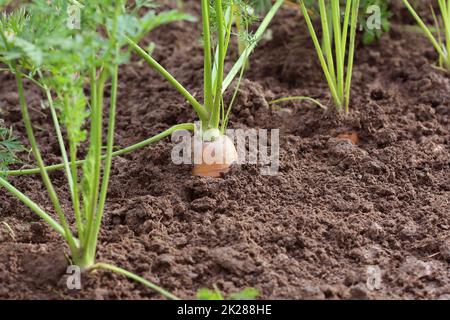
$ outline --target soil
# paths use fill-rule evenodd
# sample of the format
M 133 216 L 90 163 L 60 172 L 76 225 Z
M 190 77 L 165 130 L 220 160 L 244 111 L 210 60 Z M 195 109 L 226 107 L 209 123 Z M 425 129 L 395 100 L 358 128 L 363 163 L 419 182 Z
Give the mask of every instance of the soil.
M 330 97 L 310 39 L 297 10 L 283 7 L 271 25 L 272 39 L 266 39 L 255 51 L 232 114 L 231 128 L 281 128 L 280 173 L 274 176 L 262 176 L 258 167 L 251 165 L 236 167 L 228 174 L 217 179 L 192 177 L 189 166 L 171 164 L 170 155 L 172 145 L 168 139 L 114 160 L 111 184 L 98 252 L 98 260 L 113 263 L 141 275 L 182 298 L 194 298 L 198 289 L 215 285 L 227 294 L 249 287 L 256 287 L 264 299 L 450 299 L 450 75 L 434 67 L 437 56 L 425 38 L 404 25 L 414 23 L 406 14 L 395 14 L 391 32 L 371 46 L 358 46 L 350 115 L 346 116 L 332 111 Z M 66 288 L 67 249 L 60 238 L 16 199 L 0 191 L 0 299 L 162 299 L 158 295 L 138 284 L 105 270 L 83 275 L 83 291 L 71 291 Z M 194 114 L 184 99 L 146 65 L 133 58 L 133 62 L 121 68 L 116 144 L 125 147 L 153 135 L 177 123 L 194 120 Z M 199 25 L 182 22 L 159 28 L 147 38 L 156 44 L 155 57 L 198 97 L 202 95 L 202 52 Z M 47 163 L 58 163 L 60 158 L 48 111 L 40 108 L 41 93 L 28 83 L 27 91 L 37 136 Z M 13 77 L 4 73 L 0 77 L 0 96 L 1 116 L 25 142 Z M 38 176 L 10 178 L 13 184 L 51 213 L 51 205 Z M 292 103 L 271 107 L 268 102 L 274 99 L 294 95 L 312 96 L 330 107 L 328 112 L 307 103 Z M 70 204 L 63 172 L 56 172 L 50 175 L 65 207 L 70 213 Z M 374 289 L 367 285 L 368 269 L 381 269 L 381 285 Z M 199 14 L 199 5 L 194 1 L 187 1 L 187 11 Z M 358 137 L 357 145 L 350 140 L 347 136 Z M 31 164 L 32 160 L 24 154 L 24 161 Z M 1 222 L 7 223 L 12 229 L 12 234 Z

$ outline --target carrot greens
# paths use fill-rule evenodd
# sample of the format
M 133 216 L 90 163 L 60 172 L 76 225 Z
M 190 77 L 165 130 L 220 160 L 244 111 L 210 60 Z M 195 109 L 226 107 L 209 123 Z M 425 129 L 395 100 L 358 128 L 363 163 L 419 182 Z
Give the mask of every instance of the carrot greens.
M 319 0 L 319 9 L 322 32 L 322 42 L 319 39 L 304 0 L 300 0 L 300 6 L 313 42 L 321 65 L 336 108 L 340 111 L 349 112 L 351 84 L 354 59 L 356 33 L 359 7 L 359 0 L 347 0 L 345 6 L 343 13 L 339 0 Z
M 440 0 L 437 1 L 439 6 L 440 15 L 436 14 L 435 10 L 431 6 L 431 10 L 434 20 L 435 26 L 428 26 L 415 10 L 408 0 L 403 0 L 403 3 L 414 18 L 424 33 L 435 49 L 439 56 L 438 64 L 440 68 L 445 68 L 446 70 L 450 70 L 450 59 L 449 55 L 450 49 L 450 1 Z M 435 29 L 436 31 L 436 36 L 432 34 Z
M 135 41 L 131 37 L 127 38 L 129 46 L 155 70 L 169 82 L 176 90 L 180 92 L 191 105 L 197 114 L 201 122 L 202 130 L 214 129 L 223 134 L 226 126 L 231 105 L 225 106 L 223 95 L 234 79 L 241 74 L 242 69 L 247 61 L 249 56 L 256 46 L 276 13 L 284 1 L 280 0 L 275 2 L 254 34 L 250 35 L 247 27 L 241 34 L 240 40 L 247 39 L 245 48 L 229 73 L 225 77 L 225 63 L 230 43 L 230 39 L 233 34 L 232 23 L 235 18 L 245 15 L 241 10 L 248 10 L 248 5 L 241 1 L 227 1 L 217 0 L 213 1 L 201 0 L 202 15 L 204 60 L 204 102 L 200 102 L 160 64 Z
M 132 151 L 150 142 L 146 141 L 118 152 L 113 152 L 118 89 L 119 66 L 129 59 L 125 45 L 124 30 L 135 39 L 140 39 L 145 34 L 159 25 L 188 17 L 182 14 L 171 12 L 156 15 L 153 11 L 141 18 L 127 13 L 125 0 L 101 0 L 81 2 L 61 0 L 49 2 L 45 0 L 34 0 L 31 4 L 9 14 L 3 14 L 0 19 L 0 60 L 15 77 L 22 116 L 30 146 L 43 182 L 53 206 L 57 219 L 12 185 L 7 179 L 9 171 L 5 171 L 6 176 L 0 176 L 0 185 L 21 201 L 64 238 L 70 250 L 72 262 L 83 270 L 106 269 L 135 280 L 171 299 L 178 298 L 163 289 L 138 276 L 118 267 L 96 261 L 97 246 L 102 220 L 104 214 L 113 156 L 119 154 Z M 26 97 L 25 80 L 39 87 L 46 98 L 63 161 L 61 168 L 65 170 L 72 206 L 71 210 L 63 206 L 51 180 L 37 141 Z M 3 167 L 15 160 L 13 151 L 20 147 L 5 129 L 0 129 L 0 159 Z M 83 28 L 69 28 L 67 22 L 70 17 L 68 7 L 74 4 L 83 8 Z M 84 161 L 77 160 L 81 144 L 87 145 L 88 155 Z M 108 123 L 104 137 L 103 119 L 108 115 Z M 107 85 L 110 87 L 109 104 L 105 102 Z M 72 227 L 67 211 L 72 211 L 74 223 Z M 106 150 L 103 155 L 104 141 L 106 139 Z M 153 138 L 163 138 L 164 134 Z
M 0 121 L 0 176 L 7 171 L 10 166 L 19 162 L 17 155 L 19 152 L 24 150 L 24 149 L 20 142 L 17 138 L 12 135 L 12 130 L 3 126 L 1 118 Z

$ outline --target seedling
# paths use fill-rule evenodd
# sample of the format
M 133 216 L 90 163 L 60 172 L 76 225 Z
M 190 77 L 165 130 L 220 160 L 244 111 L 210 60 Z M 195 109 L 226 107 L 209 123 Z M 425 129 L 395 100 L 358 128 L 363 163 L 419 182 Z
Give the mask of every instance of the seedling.
M 129 153 L 169 136 L 174 132 L 181 130 L 194 131 L 200 128 L 202 140 L 199 144 L 208 152 L 200 152 L 203 156 L 196 164 L 193 173 L 199 175 L 216 177 L 228 170 L 232 162 L 237 160 L 237 152 L 231 140 L 224 135 L 228 122 L 232 106 L 237 94 L 247 60 L 266 30 L 276 13 L 283 3 L 283 0 L 277 0 L 270 9 L 257 30 L 252 36 L 247 35 L 250 41 L 244 52 L 235 63 L 225 78 L 224 74 L 224 64 L 232 32 L 231 27 L 234 15 L 236 11 L 231 9 L 236 4 L 232 1 L 225 3 L 219 0 L 214 6 L 210 7 L 208 1 L 202 1 L 202 7 L 204 55 L 204 104 L 201 103 L 142 47 L 138 43 L 142 37 L 137 37 L 126 32 L 125 38 L 130 48 L 142 58 L 155 70 L 167 80 L 177 91 L 183 95 L 193 108 L 199 117 L 201 124 L 199 128 L 193 123 L 178 124 L 150 138 L 125 148 L 113 152 L 111 156 L 118 156 Z M 226 107 L 222 96 L 237 76 L 237 84 L 232 99 Z M 36 174 L 40 172 L 39 168 L 7 171 L 8 174 L 14 176 L 26 174 Z M 220 159 L 215 158 L 213 163 L 205 164 L 204 157 L 212 158 L 207 153 L 223 155 Z M 63 169 L 65 164 L 57 164 L 43 168 L 48 172 Z M 77 160 L 76 165 L 83 165 L 87 160 Z M 212 38 L 211 30 L 215 30 L 217 40 Z M 212 45 L 214 39 L 217 44 L 213 53 Z
M 411 5 L 408 0 L 403 0 L 406 7 L 415 19 L 422 30 L 434 47 L 439 56 L 438 64 L 440 68 L 444 68 L 448 71 L 450 71 L 450 59 L 449 55 L 450 49 L 450 1 L 438 0 L 440 12 L 440 16 L 437 15 L 432 6 L 431 9 L 435 23 L 435 27 L 437 31 L 437 39 L 433 34 L 433 26 L 427 26 Z
M 319 11 L 321 20 L 322 32 L 322 42 L 320 42 L 312 22 L 306 5 L 304 0 L 300 0 L 300 4 L 309 32 L 311 36 L 335 105 L 338 111 L 344 110 L 348 114 L 350 101 L 350 95 L 355 47 L 356 30 L 358 18 L 359 0 L 347 0 L 342 20 L 340 3 L 339 0 L 330 0 L 326 2 L 325 0 L 319 0 Z M 331 11 L 327 11 L 327 7 L 331 2 Z
M 282 4 L 284 0 L 277 0 L 269 11 L 254 35 L 250 38 L 248 32 L 246 33 L 248 42 L 244 51 L 227 76 L 224 77 L 224 67 L 232 33 L 232 23 L 238 14 L 236 8 L 247 10 L 247 6 L 242 6 L 241 1 L 228 1 L 216 0 L 212 2 L 205 0 L 201 1 L 202 14 L 204 57 L 204 100 L 202 104 L 162 66 L 149 54 L 130 38 L 127 39 L 130 47 L 177 90 L 182 94 L 195 110 L 201 123 L 202 140 L 200 144 L 202 148 L 202 157 L 196 161 L 193 172 L 195 175 L 216 177 L 228 170 L 232 163 L 237 162 L 237 153 L 232 141 L 224 134 L 227 126 L 231 109 L 243 74 L 244 68 L 249 56 L 264 33 L 270 22 Z M 239 76 L 233 97 L 227 106 L 224 101 L 223 94 L 238 74 Z M 192 123 L 184 125 L 184 129 L 195 130 L 196 126 Z M 212 154 L 221 155 L 220 157 L 211 156 Z M 170 132 L 176 131 L 171 127 Z M 213 161 L 205 161 L 206 158 Z
M 362 32 L 361 40 L 364 45 L 368 45 L 380 39 L 382 35 L 390 30 L 390 21 L 391 13 L 388 5 L 387 0 L 360 0 L 358 18 L 359 31 Z M 307 8 L 314 13 L 319 11 L 319 2 L 316 0 L 304 0 Z M 341 7 L 347 2 L 340 0 Z M 327 13 L 331 16 L 331 10 Z
M 104 0 L 82 3 L 60 0 L 49 3 L 45 0 L 34 0 L 31 6 L 0 17 L 0 61 L 8 66 L 9 71 L 15 75 L 23 120 L 30 145 L 40 173 L 58 218 L 57 220 L 4 178 L 0 176 L 0 185 L 31 209 L 63 237 L 70 249 L 72 262 L 84 270 L 107 269 L 135 280 L 171 299 L 178 299 L 174 295 L 138 276 L 118 267 L 104 263 L 95 263 L 98 238 L 105 206 L 113 155 L 119 65 L 128 60 L 121 50 L 124 45 L 123 30 L 128 30 L 128 34 L 137 39 L 161 23 L 178 19 L 173 13 L 160 19 L 150 12 L 141 20 L 125 13 L 125 1 Z M 28 79 L 43 90 L 47 100 L 61 153 L 71 198 L 76 234 L 72 230 L 44 163 L 30 117 L 23 79 Z M 66 27 L 68 6 L 73 3 L 83 8 L 84 28 L 77 30 Z M 103 123 L 105 87 L 109 81 L 111 86 L 107 135 L 106 153 L 102 156 L 103 142 Z M 84 141 L 88 141 L 88 155 L 82 166 L 81 175 L 77 165 L 81 163 L 77 160 L 78 148 Z M 8 151 L 19 145 L 9 138 L 0 145 Z M 85 83 L 90 85 L 90 96 L 86 96 L 84 89 Z M 5 159 L 9 164 L 13 159 L 10 151 Z M 66 129 L 66 142 L 63 137 L 62 126 Z M 90 125 L 89 133 L 85 128 L 88 118 Z
M 2 120 L 0 120 L 0 176 L 7 171 L 10 165 L 15 164 L 19 162 L 17 155 L 17 153 L 24 150 L 23 146 L 21 144 L 12 134 L 12 130 L 2 127 Z

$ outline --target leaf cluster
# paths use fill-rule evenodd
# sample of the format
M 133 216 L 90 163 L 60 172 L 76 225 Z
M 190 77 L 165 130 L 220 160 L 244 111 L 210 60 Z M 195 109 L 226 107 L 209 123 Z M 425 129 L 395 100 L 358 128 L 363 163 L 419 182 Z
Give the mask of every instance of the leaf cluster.
M 2 120 L 0 118 L 0 173 L 7 171 L 9 166 L 19 162 L 17 155 L 17 153 L 23 151 L 24 149 L 19 140 L 12 135 L 12 130 L 5 127 Z
M 259 291 L 254 288 L 246 288 L 241 291 L 233 293 L 228 296 L 228 300 L 255 300 L 259 295 Z M 197 298 L 200 300 L 225 300 L 222 294 L 216 286 L 213 290 L 205 288 L 199 289 L 197 293 Z

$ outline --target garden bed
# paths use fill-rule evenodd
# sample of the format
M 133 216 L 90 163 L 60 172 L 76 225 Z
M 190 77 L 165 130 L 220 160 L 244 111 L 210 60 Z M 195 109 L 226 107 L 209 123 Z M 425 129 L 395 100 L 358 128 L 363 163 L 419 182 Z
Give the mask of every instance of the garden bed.
M 404 27 L 413 21 L 406 15 L 396 15 L 391 32 L 371 46 L 358 46 L 354 70 L 353 96 L 348 117 L 304 103 L 287 103 L 273 109 L 268 101 L 294 95 L 311 96 L 331 107 L 331 100 L 311 41 L 299 11 L 283 7 L 271 25 L 272 39 L 264 40 L 252 56 L 230 122 L 232 128 L 281 128 L 280 173 L 274 176 L 262 176 L 257 166 L 241 165 L 219 179 L 192 177 L 190 166 L 178 166 L 171 163 L 171 144 L 168 140 L 114 159 L 103 230 L 100 239 L 98 260 L 113 262 L 150 280 L 182 298 L 193 298 L 198 288 L 216 286 L 228 294 L 247 287 L 256 287 L 261 293 L 261 298 L 286 299 L 398 298 L 403 299 L 450 298 L 450 80 L 448 74 L 431 66 L 438 58 L 432 47 L 422 35 Z M 5 221 L 14 232 L 0 226 L 0 298 L 88 299 L 160 299 L 159 295 L 118 275 L 100 271 L 84 275 L 82 292 L 66 290 L 65 272 L 68 262 L 61 250 L 62 240 L 21 203 L 0 191 L 0 222 Z M 195 120 L 195 115 L 181 96 L 147 66 L 134 59 L 132 63 L 122 67 L 120 75 L 116 144 L 123 147 L 142 140 L 178 123 Z M 201 24 L 178 22 L 158 29 L 146 38 L 156 43 L 155 58 L 192 91 L 202 96 Z M 51 131 L 49 111 L 40 109 L 40 92 L 27 83 L 28 96 L 38 139 L 47 163 L 59 163 L 58 143 Z M 3 73 L 0 77 L 1 116 L 26 141 L 13 76 Z M 47 209 L 52 208 L 38 175 L 11 179 L 13 184 Z M 71 207 L 63 172 L 53 172 L 51 177 L 64 205 Z M 368 266 L 378 266 L 382 273 L 381 288 L 369 291 L 366 284 Z M 355 132 L 360 140 L 356 145 L 341 136 Z M 190 1 L 186 10 L 199 15 L 199 6 Z

